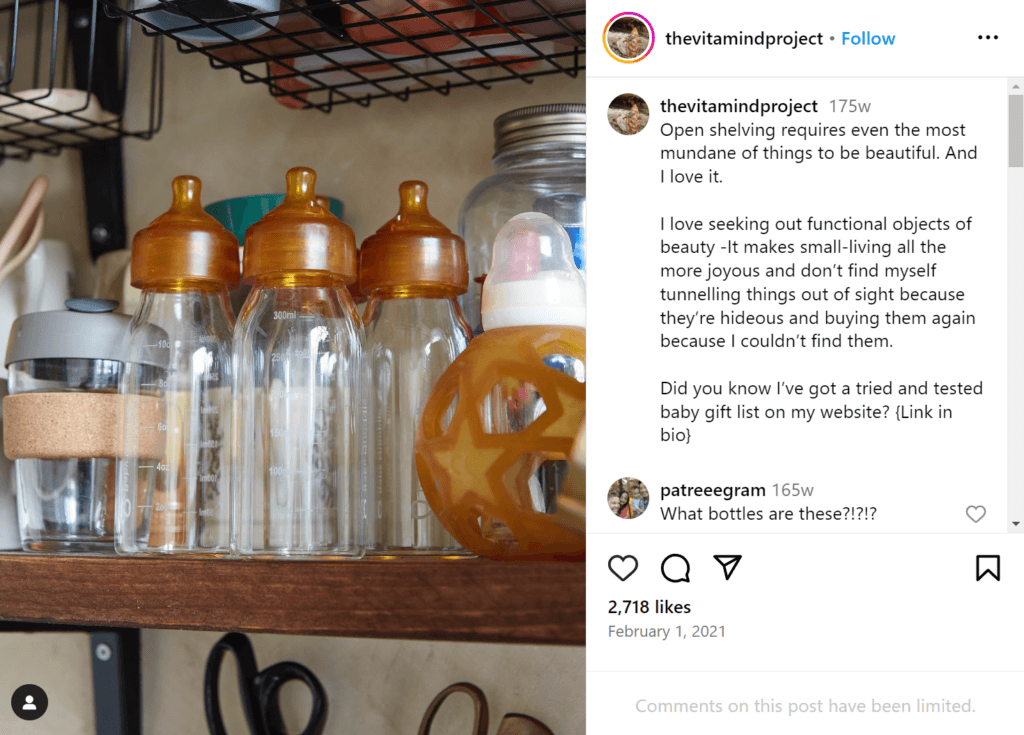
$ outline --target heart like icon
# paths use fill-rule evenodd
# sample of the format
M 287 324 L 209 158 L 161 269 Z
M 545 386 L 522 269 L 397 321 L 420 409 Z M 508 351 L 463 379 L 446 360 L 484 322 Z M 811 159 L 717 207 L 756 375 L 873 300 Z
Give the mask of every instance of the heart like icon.
M 976 506 L 968 506 L 966 510 L 967 515 L 974 523 L 978 523 L 986 514 L 986 509 L 984 506 L 978 505 Z
M 609 558 L 608 566 L 611 572 L 621 581 L 625 581 L 636 572 L 638 565 L 638 560 L 633 555 L 615 555 Z

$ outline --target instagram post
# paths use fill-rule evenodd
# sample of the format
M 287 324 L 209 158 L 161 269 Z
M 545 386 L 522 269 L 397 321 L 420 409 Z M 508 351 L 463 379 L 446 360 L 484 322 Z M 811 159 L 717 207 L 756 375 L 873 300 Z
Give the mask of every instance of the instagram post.
M 0 5 L 0 383 L 0 575 L 1 733 L 88 735 L 236 734 L 615 735 L 622 733 L 1019 733 L 1024 580 L 1024 9 L 982 2 L 950 12 L 925 3 L 694 3 L 584 0 L 10 0 Z
M 587 206 L 586 7 L 584 0 L 42 0 L 0 3 L 0 313 L 3 457 L 0 461 L 0 683 L 0 732 L 107 735 L 179 733 L 581 734 L 586 731 L 585 459 Z M 645 27 L 624 25 L 624 50 L 638 59 L 653 42 Z

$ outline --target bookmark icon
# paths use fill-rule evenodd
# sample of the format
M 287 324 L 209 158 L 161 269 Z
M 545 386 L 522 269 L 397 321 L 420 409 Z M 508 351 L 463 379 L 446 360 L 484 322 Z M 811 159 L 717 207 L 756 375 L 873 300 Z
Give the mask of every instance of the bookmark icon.
M 1001 559 L 1000 555 L 976 555 L 976 581 L 980 581 L 988 575 L 998 582 L 1001 578 Z

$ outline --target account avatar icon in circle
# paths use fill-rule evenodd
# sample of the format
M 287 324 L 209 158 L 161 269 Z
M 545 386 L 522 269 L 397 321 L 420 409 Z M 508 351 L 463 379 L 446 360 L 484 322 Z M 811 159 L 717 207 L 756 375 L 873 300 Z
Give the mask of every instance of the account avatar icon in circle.
M 603 34 L 603 40 L 606 51 L 612 59 L 619 62 L 629 64 L 637 63 L 647 57 L 650 53 L 654 43 L 654 33 L 652 24 L 643 16 L 637 13 L 626 12 L 616 15 L 606 24 Z
M 617 96 L 610 104 L 608 110 L 608 120 L 613 130 L 624 136 L 632 136 L 642 131 L 648 124 L 650 117 L 650 110 L 645 100 L 640 96 L 628 93 Z
M 624 477 L 614 482 L 608 491 L 607 500 L 609 508 L 616 517 L 628 520 L 641 516 L 648 508 L 650 499 L 648 490 L 644 484 L 636 478 Z
M 19 686 L 14 692 L 11 699 L 12 710 L 17 717 L 23 720 L 30 721 L 40 719 L 45 713 L 48 706 L 48 699 L 45 692 L 41 687 L 31 684 Z

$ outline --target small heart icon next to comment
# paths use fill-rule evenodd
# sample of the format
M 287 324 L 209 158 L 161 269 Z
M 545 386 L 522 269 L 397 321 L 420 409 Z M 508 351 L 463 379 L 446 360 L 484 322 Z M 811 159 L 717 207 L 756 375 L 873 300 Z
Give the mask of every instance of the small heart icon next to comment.
M 967 515 L 974 523 L 978 523 L 986 514 L 986 507 L 979 505 L 974 506 L 968 506 L 966 510 Z
M 625 581 L 636 572 L 638 565 L 638 560 L 633 555 L 615 555 L 609 558 L 608 566 L 611 572 L 621 581 Z

